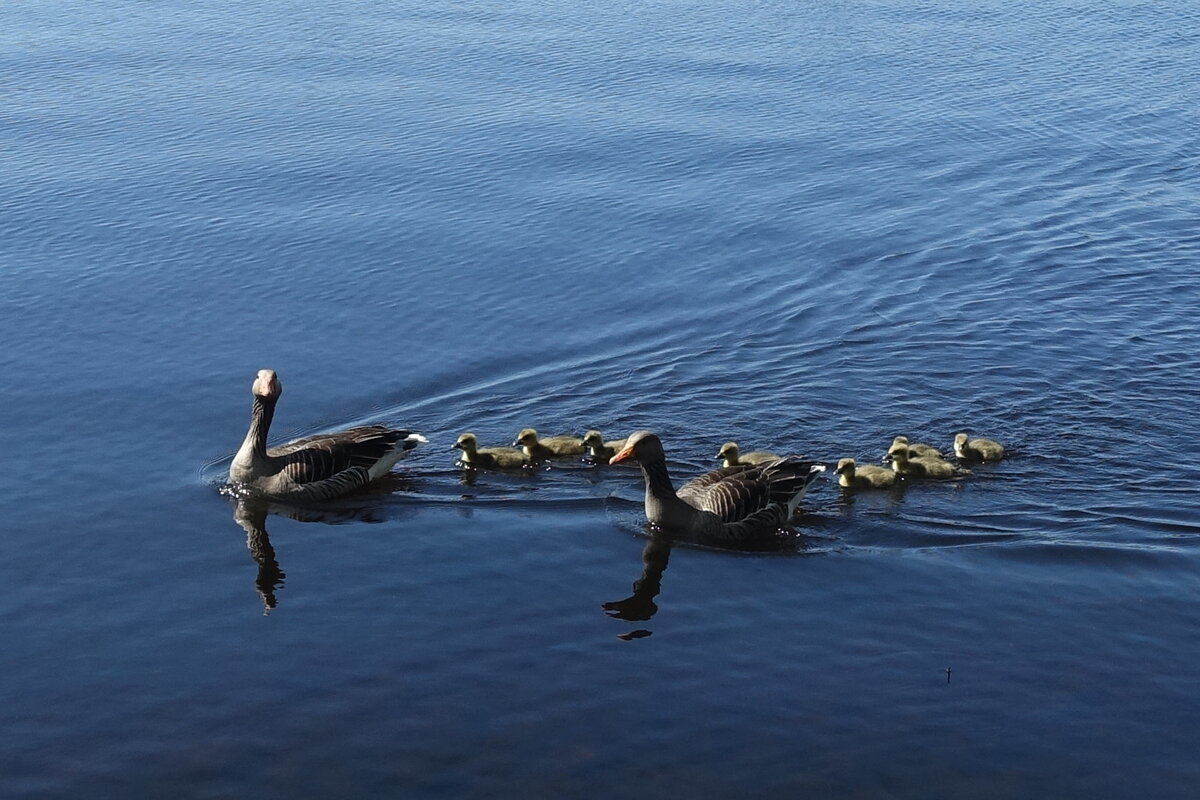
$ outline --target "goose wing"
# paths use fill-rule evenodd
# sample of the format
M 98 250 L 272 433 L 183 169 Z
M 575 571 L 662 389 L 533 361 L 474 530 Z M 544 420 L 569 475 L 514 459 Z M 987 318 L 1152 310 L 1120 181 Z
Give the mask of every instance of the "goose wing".
M 763 508 L 770 502 L 769 483 L 763 480 L 763 470 L 760 466 L 739 464 L 735 466 L 712 471 L 684 484 L 676 494 L 691 506 L 717 515 L 723 522 L 735 522 Z
M 715 469 L 691 479 L 680 486 L 676 493 L 679 497 L 689 504 L 698 507 L 703 498 L 712 487 L 729 478 L 738 476 L 748 471 L 757 469 L 756 465 L 746 464 L 739 464 L 734 466 Z
M 691 483 L 705 482 L 686 496 L 680 493 L 682 499 L 700 509 L 715 514 L 725 523 L 744 523 L 752 528 L 786 523 L 797 498 L 823 470 L 823 466 L 795 457 L 788 457 L 753 465 L 740 465 L 711 472 Z
M 365 426 L 327 434 L 320 434 L 296 440 L 267 451 L 269 455 L 284 462 L 279 474 L 295 486 L 297 490 L 315 499 L 330 497 L 347 492 L 365 485 L 371 480 L 370 469 L 383 459 L 393 454 L 401 443 L 407 443 L 412 431 L 390 429 L 383 426 Z

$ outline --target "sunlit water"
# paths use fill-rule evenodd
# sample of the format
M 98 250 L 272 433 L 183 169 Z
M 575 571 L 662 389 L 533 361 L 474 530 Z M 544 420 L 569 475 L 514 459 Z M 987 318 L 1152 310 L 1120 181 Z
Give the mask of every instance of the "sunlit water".
M 0 289 L 4 411 L 0 554 L 0 797 L 732 796 L 917 797 L 1191 797 L 1200 776 L 1196 467 L 1200 234 L 1200 16 L 1192 3 L 480 4 L 48 2 L 1 9 Z M 829 480 L 812 489 L 786 553 L 744 554 L 676 546 L 645 536 L 637 471 L 570 463 L 529 474 L 461 474 L 449 445 L 463 430 L 504 445 L 526 424 L 547 432 L 658 430 L 680 477 L 708 468 L 719 444 L 876 461 L 895 433 L 944 445 L 962 427 L 1009 444 L 1013 457 L 956 481 L 846 497 Z M 241 507 L 219 491 L 224 466 L 246 430 L 254 372 L 274 367 L 284 383 L 273 439 L 371 421 L 415 428 L 430 438 L 380 491 L 319 509 Z

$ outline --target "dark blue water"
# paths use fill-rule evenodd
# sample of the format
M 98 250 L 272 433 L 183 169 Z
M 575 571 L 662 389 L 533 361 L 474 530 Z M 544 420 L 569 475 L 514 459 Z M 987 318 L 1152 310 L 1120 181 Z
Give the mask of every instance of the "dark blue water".
M 0 323 L 4 466 L 0 471 L 0 797 L 495 797 L 500 796 L 1191 797 L 1200 774 L 1200 603 L 1196 385 L 1200 376 L 1200 16 L 1192 3 L 1095 2 L 504 4 L 66 2 L 0 8 Z M 680 477 L 707 467 L 720 444 L 875 460 L 897 432 L 945 445 L 961 427 L 1008 443 L 1014 456 L 960 481 L 846 498 L 831 481 L 811 491 L 789 553 L 741 554 L 670 545 L 645 536 L 636 471 L 565 464 L 533 475 L 461 474 L 448 445 L 464 430 L 501 445 L 527 424 L 547 433 L 657 429 Z M 370 421 L 414 427 L 431 439 L 380 492 L 316 510 L 237 508 L 217 487 L 248 422 L 250 382 L 260 367 L 276 368 L 285 384 L 274 439 Z

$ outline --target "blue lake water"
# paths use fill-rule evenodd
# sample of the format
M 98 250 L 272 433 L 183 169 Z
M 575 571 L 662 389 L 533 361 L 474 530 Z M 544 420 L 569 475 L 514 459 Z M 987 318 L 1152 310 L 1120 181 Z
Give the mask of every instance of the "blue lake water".
M 1196 503 L 1200 357 L 1200 12 L 1192 2 L 615 3 L 168 3 L 43 1 L 0 8 L 0 322 L 4 466 L 0 471 L 0 797 L 217 797 L 1192 797 L 1200 774 L 1200 517 Z M 957 481 L 847 497 L 829 480 L 811 490 L 788 553 L 746 554 L 670 545 L 645 534 L 637 471 L 566 463 L 531 475 L 462 474 L 449 446 L 463 430 L 502 445 L 528 424 L 548 433 L 659 431 L 678 477 L 708 468 L 721 441 L 819 458 L 876 460 L 896 433 L 944 445 L 961 428 L 1008 443 L 1013 457 Z M 318 509 L 247 513 L 218 491 L 224 468 L 245 432 L 255 371 L 274 367 L 284 383 L 273 440 L 370 421 L 414 428 L 430 439 L 379 492 Z

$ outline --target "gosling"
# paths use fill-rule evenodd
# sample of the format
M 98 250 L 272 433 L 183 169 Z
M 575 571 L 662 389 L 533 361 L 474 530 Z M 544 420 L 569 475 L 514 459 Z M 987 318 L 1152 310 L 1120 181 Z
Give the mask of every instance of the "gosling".
M 857 466 L 854 458 L 844 458 L 838 461 L 836 470 L 839 485 L 845 488 L 861 489 L 878 488 L 886 488 L 894 486 L 898 478 L 897 472 L 882 467 L 870 465 Z
M 757 451 L 741 454 L 737 442 L 729 441 L 722 445 L 715 458 L 723 461 L 723 467 L 729 467 L 746 464 L 757 464 L 776 460 L 781 457 L 768 451 Z
M 537 432 L 534 428 L 525 428 L 519 432 L 513 444 L 521 447 L 529 461 L 535 462 L 575 455 L 582 455 L 585 451 L 584 443 L 581 439 L 569 436 L 556 436 L 539 439 Z
M 607 463 L 610 458 L 625 447 L 627 439 L 623 439 L 608 441 L 604 441 L 600 431 L 592 429 L 586 432 L 582 440 L 585 447 L 593 458 L 599 463 Z
M 462 450 L 461 460 L 463 464 L 475 467 L 508 468 L 524 467 L 528 463 L 524 453 L 518 449 L 510 447 L 499 447 L 479 448 L 476 435 L 470 432 L 461 434 L 451 447 Z
M 969 439 L 968 434 L 963 431 L 955 435 L 953 445 L 955 454 L 960 460 L 983 461 L 997 461 L 1004 457 L 1004 447 L 996 441 L 984 438 Z
M 893 438 L 891 447 L 889 450 L 889 457 L 892 448 L 900 446 L 907 447 L 911 458 L 930 457 L 943 458 L 942 452 L 935 447 L 929 444 L 921 443 L 910 443 L 906 435 L 899 435 Z
M 941 479 L 946 479 L 959 477 L 969 474 L 969 470 L 951 464 L 941 459 L 925 458 L 910 458 L 909 449 L 902 447 L 893 447 L 889 452 L 893 469 L 896 473 L 908 477 L 921 477 Z

